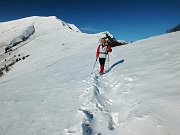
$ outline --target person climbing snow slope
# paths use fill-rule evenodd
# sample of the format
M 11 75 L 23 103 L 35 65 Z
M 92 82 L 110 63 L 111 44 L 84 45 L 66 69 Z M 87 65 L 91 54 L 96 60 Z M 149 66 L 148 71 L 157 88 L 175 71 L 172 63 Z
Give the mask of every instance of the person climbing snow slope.
M 104 73 L 104 67 L 106 59 L 107 56 L 109 52 L 112 52 L 112 49 L 110 45 L 108 45 L 105 39 L 106 38 L 102 38 L 101 40 L 101 44 L 97 47 L 96 54 L 96 59 L 98 59 L 99 57 L 100 69 L 99 73 L 102 74 Z

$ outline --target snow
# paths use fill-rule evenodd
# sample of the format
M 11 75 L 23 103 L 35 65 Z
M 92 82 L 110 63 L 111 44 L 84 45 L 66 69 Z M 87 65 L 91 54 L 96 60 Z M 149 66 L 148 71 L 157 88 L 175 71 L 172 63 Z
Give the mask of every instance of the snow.
M 127 44 L 129 43 L 123 40 L 117 40 L 119 43 L 123 44 Z
M 27 18 L 24 18 L 19 20 L 15 20 L 13 21 L 0 23 L 0 37 L 4 37 L 2 38 L 1 39 L 0 48 L 2 48 L 3 47 L 6 47 L 14 38 L 19 36 L 23 34 L 23 32 L 27 30 L 27 27 L 32 26 L 33 26 L 33 23 L 37 17 L 31 17 Z M 2 53 L 4 50 L 4 48 L 3 49 L 3 51 L 1 49 L 0 52 Z M 24 23 L 25 22 L 27 23 Z
M 22 34 L 17 37 L 16 37 L 12 40 L 8 46 L 9 47 L 14 47 L 12 46 L 16 45 L 21 42 L 27 40 L 30 36 L 34 34 L 35 31 L 34 26 L 31 26 L 27 27 L 27 28 Z
M 75 25 L 71 25 L 72 29 L 68 28 L 69 24 L 53 16 L 49 17 L 38 17 L 36 16 L 4 23 L 0 23 L 0 33 L 1 37 L 0 44 L 0 68 L 19 57 L 30 55 L 24 60 L 19 61 L 12 66 L 10 71 L 4 74 L 0 79 L 0 135 L 12 135 L 16 134 L 57 135 L 118 135 L 178 135 L 180 131 L 179 127 L 180 123 L 180 70 L 180 49 L 179 45 L 180 39 L 180 32 L 171 33 L 145 39 L 126 45 L 113 48 L 113 52 L 110 54 L 109 69 L 108 66 L 108 61 L 106 61 L 106 73 L 100 77 L 97 73 L 99 68 L 98 62 L 96 65 L 92 75 L 91 73 L 95 60 L 95 52 L 96 48 L 99 43 L 99 38 L 104 36 L 103 32 L 95 34 L 89 34 L 81 33 Z M 27 40 L 22 42 L 10 52 L 11 54 L 4 54 L 4 48 L 11 40 L 20 35 L 33 24 L 35 31 Z

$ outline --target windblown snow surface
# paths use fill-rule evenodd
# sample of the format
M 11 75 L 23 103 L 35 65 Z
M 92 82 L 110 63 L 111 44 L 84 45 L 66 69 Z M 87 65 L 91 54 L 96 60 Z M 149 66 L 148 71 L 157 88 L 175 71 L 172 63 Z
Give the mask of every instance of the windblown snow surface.
M 95 60 L 95 52 L 99 42 L 99 38 L 103 37 L 104 33 L 92 34 L 81 33 L 78 28 L 54 17 L 31 17 L 14 21 L 4 23 L 0 23 L 0 33 L 1 37 L 0 42 L 0 66 L 2 66 L 18 57 L 29 55 L 26 59 L 18 61 L 12 66 L 10 71 L 4 74 L 0 79 L 0 135 L 179 135 L 180 131 L 180 40 L 180 32 L 176 32 L 149 38 L 142 40 L 123 46 L 115 47 L 110 55 L 110 62 L 106 61 L 105 74 L 101 76 L 97 74 L 99 67 L 98 61 L 91 75 L 91 73 Z M 25 29 L 33 24 L 36 32 L 26 40 L 20 43 L 8 53 L 4 55 L 4 49 L 9 42 L 16 37 L 22 34 Z

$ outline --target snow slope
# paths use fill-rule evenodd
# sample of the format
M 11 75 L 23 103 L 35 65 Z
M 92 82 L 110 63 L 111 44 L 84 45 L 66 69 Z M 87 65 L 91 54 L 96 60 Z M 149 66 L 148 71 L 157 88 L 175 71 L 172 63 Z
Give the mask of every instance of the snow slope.
M 30 134 L 43 135 L 100 135 L 178 135 L 180 131 L 179 127 L 180 123 L 180 90 L 179 92 L 180 84 L 180 49 L 179 45 L 180 39 L 180 32 L 171 33 L 138 41 L 127 45 L 114 48 L 110 56 L 109 69 L 107 60 L 106 65 L 106 73 L 100 77 L 97 73 L 99 68 L 97 63 L 92 75 L 90 74 L 95 60 L 95 51 L 100 38 L 104 35 L 103 33 L 93 34 L 89 34 L 81 33 L 76 26 L 69 25 L 55 17 L 31 17 L 15 21 L 3 23 L 0 32 L 2 39 L 0 40 L 1 46 L 1 54 L 0 64 L 1 66 L 13 60 L 15 55 L 25 56 L 29 54 L 29 57 L 16 63 L 11 70 L 0 78 L 0 135 L 10 135 L 19 134 L 30 135 Z M 13 31 L 19 31 L 20 34 L 33 23 L 36 32 L 27 40 L 21 43 L 10 54 L 3 54 L 3 49 L 14 37 L 19 36 Z M 8 32 L 8 36 L 4 36 L 4 31 Z M 19 24 L 21 24 L 22 28 L 18 28 Z

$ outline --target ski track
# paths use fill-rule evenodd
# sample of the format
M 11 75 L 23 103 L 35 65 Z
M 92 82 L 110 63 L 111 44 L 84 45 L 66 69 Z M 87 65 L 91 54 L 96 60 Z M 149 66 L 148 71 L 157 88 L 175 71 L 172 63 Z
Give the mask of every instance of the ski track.
M 82 82 L 86 83 L 86 87 L 84 91 L 77 98 L 77 100 L 81 100 L 85 102 L 82 103 L 81 109 L 79 109 L 79 113 L 83 114 L 83 118 L 82 123 L 77 124 L 72 127 L 76 126 L 76 129 L 81 128 L 83 135 L 100 135 L 107 134 L 118 127 L 122 123 L 127 119 L 133 116 L 130 116 L 130 112 L 140 104 L 136 103 L 132 104 L 134 105 L 124 105 L 127 103 L 124 101 L 120 101 L 119 97 L 116 96 L 116 94 L 121 94 L 121 95 L 129 93 L 132 87 L 131 81 L 132 82 L 135 80 L 131 77 L 127 77 L 124 75 L 121 76 L 120 79 L 113 80 L 113 78 L 112 77 L 110 81 L 108 78 L 110 75 L 107 73 L 114 67 L 111 67 L 107 70 L 106 70 L 104 75 L 94 74 L 87 78 L 87 80 L 82 80 Z M 119 113 L 115 111 L 117 110 L 113 110 L 113 106 L 119 106 L 119 102 L 122 102 L 123 106 Z M 78 134 L 76 131 L 72 132 L 68 129 L 67 128 L 66 134 Z M 123 62 L 125 61 L 123 60 L 122 60 L 112 65 L 114 66 Z M 123 112 L 121 116 L 120 115 L 121 110 Z M 103 129 L 107 129 L 107 131 L 103 131 Z
M 164 129 L 163 125 L 158 124 L 157 120 L 150 116 L 148 112 L 141 115 L 136 114 L 137 109 L 142 105 L 138 102 L 126 101 L 126 96 L 130 95 L 133 87 L 134 81 L 138 80 L 138 78 L 127 73 L 120 75 L 118 79 L 111 76 L 115 73 L 111 72 L 107 72 L 103 75 L 95 74 L 95 73 L 90 76 L 85 80 L 82 80 L 82 82 L 86 83 L 86 87 L 82 93 L 76 99 L 82 101 L 82 105 L 78 111 L 78 115 L 82 117 L 81 122 L 75 124 L 68 128 L 64 130 L 64 135 L 81 135 L 79 134 L 86 135 L 98 135 L 119 134 L 120 131 L 124 135 L 129 135 L 133 132 L 128 130 L 134 130 L 129 128 L 129 124 L 138 123 L 145 121 L 148 121 L 156 127 L 159 133 L 163 133 L 162 129 Z M 97 73 L 97 68 L 96 71 Z M 106 70 L 107 71 L 110 69 Z

